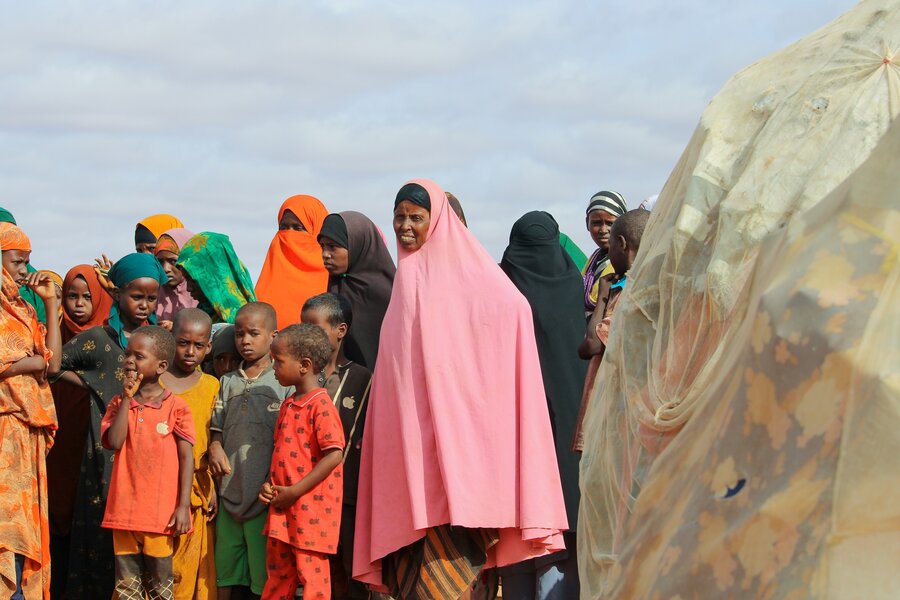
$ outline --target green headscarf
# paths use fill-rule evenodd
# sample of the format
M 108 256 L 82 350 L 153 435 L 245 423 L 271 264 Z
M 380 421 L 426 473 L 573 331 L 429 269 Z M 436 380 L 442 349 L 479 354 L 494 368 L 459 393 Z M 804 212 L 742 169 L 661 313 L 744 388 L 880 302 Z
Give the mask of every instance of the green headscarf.
M 156 279 L 161 286 L 166 283 L 168 278 L 161 265 L 152 254 L 133 253 L 125 256 L 115 263 L 109 272 L 109 279 L 120 290 L 136 279 L 145 278 Z M 120 345 L 123 349 L 127 347 L 127 339 L 124 332 L 124 327 L 119 310 L 118 302 L 115 302 L 111 308 L 107 324 L 117 332 Z M 156 322 L 155 313 L 151 312 L 148 320 L 151 324 Z
M 182 246 L 177 263 L 202 291 L 206 299 L 199 305 L 216 321 L 233 323 L 237 312 L 243 305 L 257 300 L 251 277 L 246 268 L 237 256 L 228 236 L 219 233 L 203 232 L 193 236 Z
M 38 320 L 46 326 L 47 320 L 45 307 L 43 301 L 34 290 L 26 286 L 19 287 L 20 296 L 35 309 Z M 15 218 L 10 211 L 4 208 L 0 207 L 0 221 L 17 225 Z M 26 269 L 30 274 L 38 271 L 29 264 Z
M 578 246 L 564 233 L 560 233 L 560 244 L 572 259 L 580 273 L 583 270 L 588 258 Z

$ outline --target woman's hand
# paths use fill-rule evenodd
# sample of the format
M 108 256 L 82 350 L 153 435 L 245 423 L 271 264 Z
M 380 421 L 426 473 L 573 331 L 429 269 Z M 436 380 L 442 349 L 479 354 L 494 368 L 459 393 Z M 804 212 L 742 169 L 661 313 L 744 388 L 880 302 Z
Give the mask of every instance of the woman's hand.
M 56 285 L 52 278 L 48 274 L 40 272 L 37 272 L 28 274 L 25 283 L 30 289 L 34 290 L 37 294 L 45 303 L 52 300 L 56 300 Z

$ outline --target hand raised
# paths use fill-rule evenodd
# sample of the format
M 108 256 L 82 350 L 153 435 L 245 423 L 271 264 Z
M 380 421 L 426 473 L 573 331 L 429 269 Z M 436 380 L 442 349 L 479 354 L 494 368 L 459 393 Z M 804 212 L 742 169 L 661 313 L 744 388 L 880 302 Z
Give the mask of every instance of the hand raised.
M 130 376 L 126 376 L 123 386 L 123 389 L 125 397 L 133 399 L 140 386 L 143 376 L 142 374 L 138 373 L 136 377 Z

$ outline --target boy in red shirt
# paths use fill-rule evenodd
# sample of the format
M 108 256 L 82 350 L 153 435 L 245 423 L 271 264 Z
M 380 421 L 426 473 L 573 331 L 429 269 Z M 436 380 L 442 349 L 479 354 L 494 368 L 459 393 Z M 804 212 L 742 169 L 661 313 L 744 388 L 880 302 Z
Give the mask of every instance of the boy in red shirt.
M 116 450 L 103 526 L 113 530 L 117 596 L 122 600 L 151 598 L 169 600 L 173 598 L 173 537 L 187 533 L 191 530 L 190 499 L 193 474 L 193 454 L 194 428 L 190 409 L 184 400 L 161 387 L 158 380 L 173 359 L 175 348 L 174 337 L 160 326 L 146 326 L 136 329 L 130 336 L 124 357 L 124 391 L 111 400 L 101 423 L 101 439 L 104 446 Z
M 267 582 L 262 596 L 267 599 L 292 600 L 300 582 L 304 585 L 303 597 L 308 600 L 332 598 L 328 555 L 336 552 L 340 527 L 342 494 L 342 455 L 344 436 L 338 412 L 325 389 L 320 386 L 318 376 L 330 359 L 331 349 L 327 335 L 320 327 L 307 324 L 290 326 L 279 332 L 270 348 L 276 377 L 282 386 L 295 386 L 296 393 L 283 402 L 275 430 L 275 447 L 271 463 L 270 480 L 262 486 L 259 496 L 260 501 L 270 506 L 265 532 L 268 536 L 267 551 Z

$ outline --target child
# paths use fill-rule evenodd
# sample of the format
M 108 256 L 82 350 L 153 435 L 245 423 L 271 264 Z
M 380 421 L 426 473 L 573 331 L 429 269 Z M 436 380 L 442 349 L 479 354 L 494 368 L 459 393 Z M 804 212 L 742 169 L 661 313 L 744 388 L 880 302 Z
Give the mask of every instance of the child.
M 191 518 L 193 533 L 176 541 L 173 563 L 176 600 L 205 600 L 216 597 L 213 528 L 209 523 L 214 518 L 217 508 L 217 498 L 207 459 L 209 423 L 219 390 L 219 380 L 197 369 L 210 349 L 211 318 L 199 308 L 184 308 L 175 314 L 172 327 L 175 344 L 174 360 L 160 379 L 163 387 L 184 399 L 191 411 L 196 433 L 193 448 L 194 471 L 191 493 Z M 160 238 L 160 243 L 164 243 L 165 235 Z
M 257 500 L 259 489 L 265 481 L 272 457 L 275 426 L 281 404 L 294 390 L 279 384 L 272 368 L 269 351 L 276 332 L 276 315 L 273 306 L 260 302 L 252 302 L 241 307 L 235 319 L 235 339 L 239 354 L 243 359 L 238 370 L 224 375 L 210 425 L 211 439 L 209 450 L 210 469 L 214 477 L 219 478 L 219 504 L 221 509 L 217 518 L 215 558 L 220 598 L 229 598 L 231 586 L 249 586 L 254 595 L 262 593 L 266 577 L 266 551 L 263 533 L 267 507 Z
M 235 341 L 234 325 L 226 325 L 213 335 L 211 357 L 211 369 L 213 374 L 219 379 L 226 374 L 236 370 L 240 367 L 240 356 L 237 352 Z
M 641 208 L 627 212 L 616 219 L 610 231 L 608 257 L 615 272 L 600 278 L 597 306 L 590 318 L 585 337 L 579 348 L 579 354 L 582 358 L 591 360 L 586 378 L 573 444 L 573 451 L 581 452 L 583 441 L 582 425 L 589 397 L 593 387 L 596 374 L 605 351 L 614 310 L 627 279 L 627 273 L 631 267 L 638 251 L 645 226 L 651 213 Z
M 312 297 L 304 304 L 301 315 L 301 322 L 321 327 L 328 337 L 332 349 L 329 360 L 322 373 L 325 387 L 337 408 L 345 436 L 343 472 L 344 487 L 340 539 L 335 566 L 339 567 L 332 574 L 335 596 L 339 598 L 365 599 L 369 597 L 365 586 L 350 577 L 352 566 L 354 531 L 362 436 L 372 375 L 368 369 L 347 359 L 344 354 L 344 341 L 352 322 L 352 310 L 344 298 L 331 293 L 325 293 Z
M 101 439 L 104 446 L 115 451 L 112 474 L 103 527 L 112 529 L 116 572 L 116 593 L 120 599 L 173 599 L 173 537 L 188 533 L 191 529 L 190 504 L 193 463 L 192 446 L 194 439 L 194 427 L 190 410 L 185 401 L 160 385 L 159 378 L 166 371 L 175 351 L 172 335 L 161 326 L 146 326 L 135 330 L 129 338 L 125 352 L 123 393 L 110 400 L 101 425 Z
M 0 454 L 2 466 L 0 470 L 0 598 L 31 598 L 48 597 L 50 588 L 50 558 L 45 455 L 52 444 L 57 422 L 52 396 L 45 380 L 50 346 L 59 344 L 59 327 L 55 319 L 48 319 L 46 335 L 34 309 L 19 293 L 20 286 L 26 285 L 40 297 L 48 314 L 55 315 L 58 307 L 53 281 L 46 275 L 28 272 L 31 250 L 30 240 L 17 226 L 0 222 L 0 245 L 2 249 L 2 291 L 0 295 Z
M 341 465 L 344 437 L 340 420 L 325 389 L 320 387 L 319 374 L 328 362 L 331 351 L 328 338 L 322 329 L 313 324 L 291 325 L 279 333 L 271 349 L 276 376 L 282 385 L 295 385 L 296 393 L 282 404 L 275 432 L 275 448 L 271 464 L 270 481 L 262 485 L 259 494 L 260 501 L 271 506 L 266 526 L 268 563 L 268 577 L 264 592 L 266 599 L 292 600 L 299 584 L 303 584 L 303 597 L 307 600 L 332 598 L 328 555 L 337 551 L 342 489 Z

